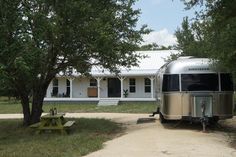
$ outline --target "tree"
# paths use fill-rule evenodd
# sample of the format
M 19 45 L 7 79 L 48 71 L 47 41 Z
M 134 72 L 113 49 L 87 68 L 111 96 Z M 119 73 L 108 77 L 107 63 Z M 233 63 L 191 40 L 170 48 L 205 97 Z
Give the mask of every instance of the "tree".
M 197 19 L 193 22 L 201 25 L 198 26 L 203 26 L 200 33 L 202 38 L 203 43 L 204 43 L 202 48 L 205 49 L 206 55 L 214 59 L 218 60 L 220 65 L 227 70 L 236 74 L 236 69 L 234 65 L 236 58 L 236 11 L 235 13 L 236 7 L 236 0 L 193 0 L 185 3 L 188 10 L 197 5 L 205 6 L 197 15 Z
M 187 55 L 191 53 L 193 50 L 192 45 L 195 41 L 194 36 L 190 27 L 188 17 L 185 17 L 183 20 L 182 24 L 182 28 L 177 28 L 177 32 L 176 30 L 175 35 L 177 39 L 177 41 L 178 43 L 176 47 L 178 47 L 176 48 L 182 50 L 183 54 Z
M 150 44 L 142 45 L 136 50 L 142 51 L 153 50 L 170 50 L 174 48 L 171 46 L 166 47 L 166 46 L 161 45 L 161 46 L 155 43 Z
M 9 80 L 3 77 L 5 76 L 0 75 L 0 88 L 1 86 L 0 91 L 0 96 L 4 96 L 8 97 L 8 100 L 12 99 L 10 98 L 12 97 L 16 99 L 18 99 L 19 96 L 18 95 L 16 90 L 11 86 L 10 82 L 7 81 Z
M 140 30 L 135 29 L 139 14 L 139 10 L 131 9 L 136 0 L 95 0 L 91 1 L 87 0 L 69 0 L 71 1 L 60 0 L 0 0 L 0 72 L 12 85 L 19 95 L 22 103 L 24 118 L 24 125 L 28 125 L 39 121 L 42 111 L 43 100 L 49 84 L 56 75 L 61 71 L 65 71 L 71 68 L 75 68 L 81 75 L 87 74 L 90 70 L 92 66 L 101 66 L 113 72 L 118 72 L 120 66 L 130 67 L 137 65 L 137 59 L 143 56 L 132 53 L 142 41 L 142 35 L 149 32 L 145 25 Z M 31 112 L 29 105 L 29 95 L 32 95 L 32 107 Z
M 205 57 L 209 54 L 207 54 L 208 48 L 208 43 L 204 38 L 203 32 L 204 32 L 205 27 L 205 23 L 199 22 L 200 21 L 195 21 L 192 23 L 189 22 L 188 17 L 185 17 L 183 20 L 181 27 L 182 28 L 177 28 L 175 35 L 177 39 L 177 42 L 176 49 L 178 49 L 182 51 L 181 55 L 186 56 Z

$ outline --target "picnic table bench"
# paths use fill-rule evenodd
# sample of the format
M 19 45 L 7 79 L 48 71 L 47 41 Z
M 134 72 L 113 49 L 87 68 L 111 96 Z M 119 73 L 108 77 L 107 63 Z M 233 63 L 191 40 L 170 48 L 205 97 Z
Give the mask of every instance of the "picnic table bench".
M 76 121 L 67 121 L 64 125 L 64 127 L 68 128 L 72 126 L 75 122 Z
M 29 127 L 34 128 L 38 129 L 37 130 L 36 133 L 40 133 L 47 130 L 52 131 L 58 131 L 62 134 L 67 134 L 68 129 L 72 127 L 75 122 L 76 121 L 68 121 L 66 122 L 64 118 L 65 113 L 59 113 L 57 114 L 53 114 L 55 115 L 48 114 L 41 117 L 41 121 L 37 123 L 33 124 Z

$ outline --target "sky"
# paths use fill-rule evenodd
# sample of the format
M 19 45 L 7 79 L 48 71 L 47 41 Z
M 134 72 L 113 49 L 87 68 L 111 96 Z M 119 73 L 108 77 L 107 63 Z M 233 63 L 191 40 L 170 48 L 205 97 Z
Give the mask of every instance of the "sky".
M 159 45 L 162 45 L 167 46 L 176 44 L 176 38 L 174 34 L 177 29 L 177 27 L 181 27 L 181 24 L 184 17 L 188 16 L 190 20 L 194 15 L 195 11 L 200 8 L 194 8 L 190 10 L 184 10 L 185 6 L 181 0 L 138 0 L 134 6 L 132 7 L 135 9 L 141 9 L 141 14 L 138 23 L 138 27 L 142 27 L 140 25 L 147 24 L 149 28 L 153 30 L 149 35 L 144 35 L 144 38 L 143 36 L 145 42 L 142 44 L 147 44 L 155 42 Z

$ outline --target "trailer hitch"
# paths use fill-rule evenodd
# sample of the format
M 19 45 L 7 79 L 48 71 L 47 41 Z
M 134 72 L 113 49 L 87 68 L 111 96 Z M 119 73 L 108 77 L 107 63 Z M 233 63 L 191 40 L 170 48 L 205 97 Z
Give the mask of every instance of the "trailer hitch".
M 161 108 L 157 107 L 157 110 L 150 115 L 148 116 L 150 117 L 154 117 L 155 115 L 160 113 L 160 109 Z
M 200 119 L 201 122 L 203 127 L 203 132 L 206 132 L 206 127 L 209 123 L 209 119 L 205 114 L 206 106 L 206 102 L 204 101 L 202 101 L 201 109 L 202 113 L 202 117 Z

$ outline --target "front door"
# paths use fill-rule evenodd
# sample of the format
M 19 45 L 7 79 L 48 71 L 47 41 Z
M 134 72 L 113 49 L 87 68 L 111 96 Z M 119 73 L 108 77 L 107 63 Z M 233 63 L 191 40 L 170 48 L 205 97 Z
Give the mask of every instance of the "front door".
M 119 79 L 117 78 L 108 78 L 108 97 L 121 97 L 121 83 Z

